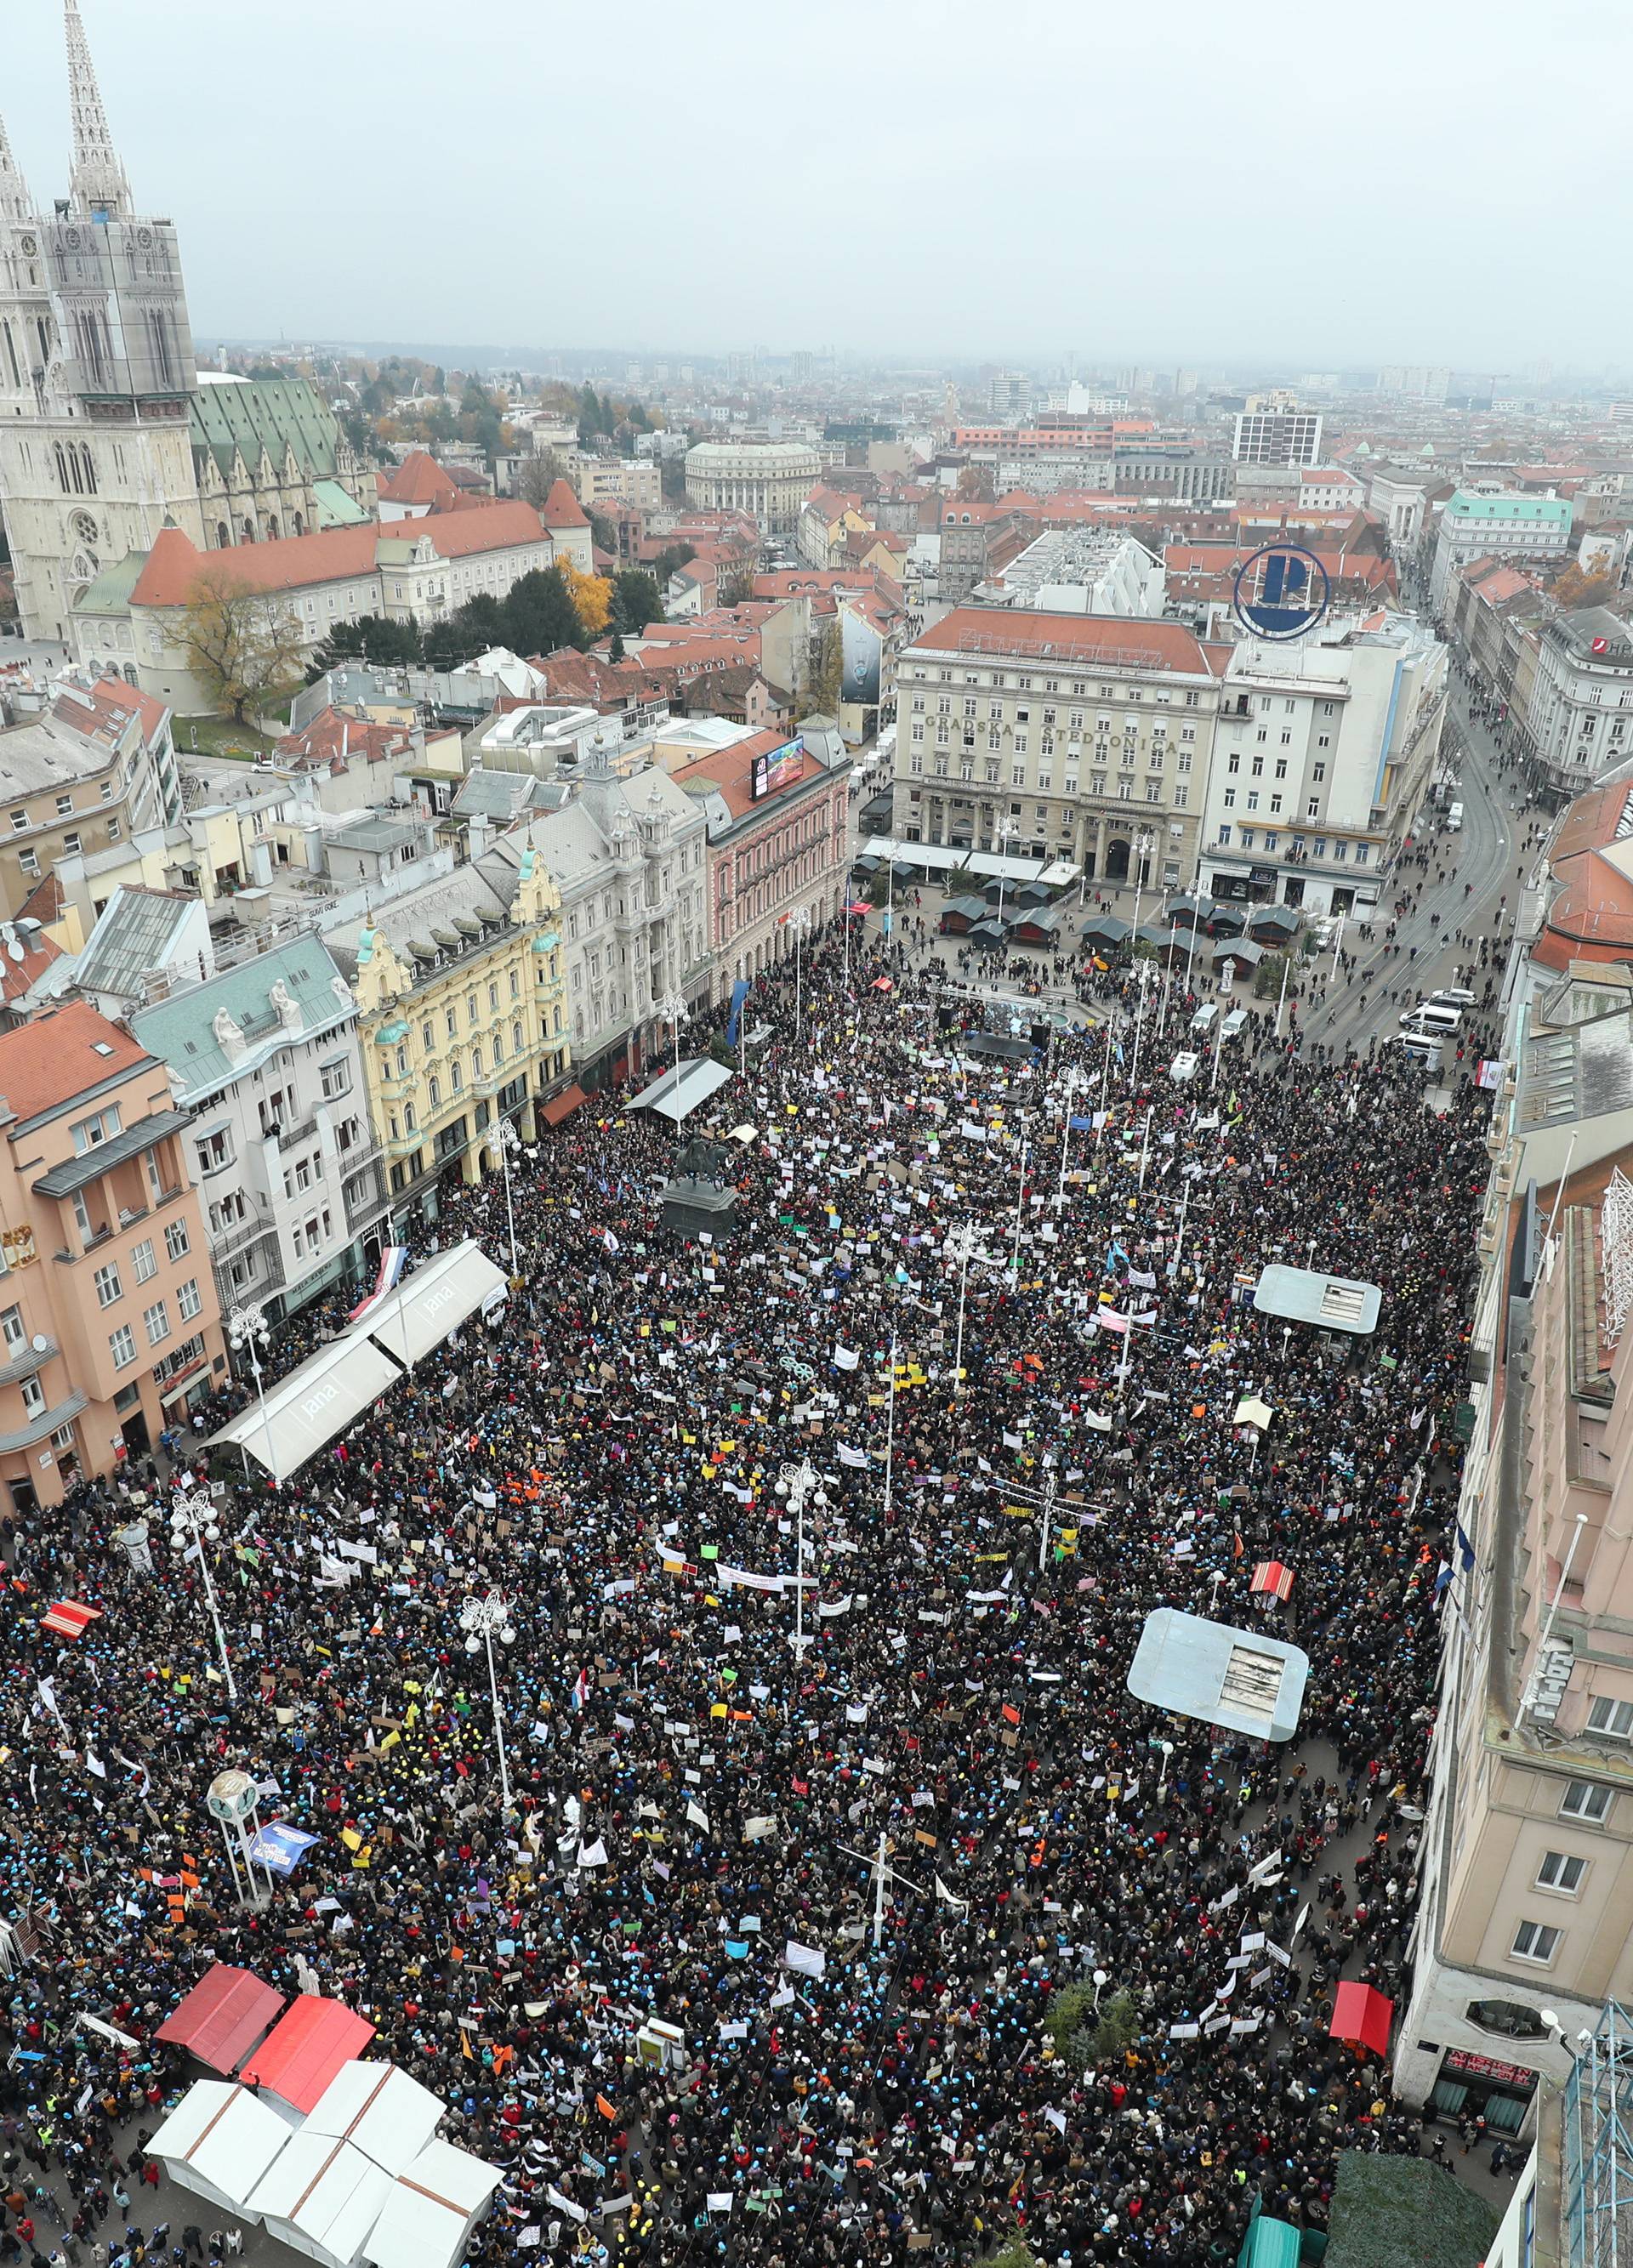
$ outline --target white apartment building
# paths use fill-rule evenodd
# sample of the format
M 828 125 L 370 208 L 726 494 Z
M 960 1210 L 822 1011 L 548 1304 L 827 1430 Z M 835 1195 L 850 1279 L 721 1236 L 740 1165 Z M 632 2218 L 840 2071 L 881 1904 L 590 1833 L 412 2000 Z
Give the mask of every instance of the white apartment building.
M 1510 1079 L 1496 1097 L 1489 1147 L 1495 1162 L 1478 1240 L 1482 1267 L 1469 1342 L 1470 1423 L 1449 1587 L 1441 1611 L 1444 1663 L 1422 1847 L 1411 1997 L 1396 2039 L 1395 2092 L 1448 2116 L 1481 2112 L 1496 2132 L 1528 2129 L 1540 2075 L 1563 2081 L 1581 2030 L 1594 2029 L 1606 1999 L 1633 1996 L 1633 1048 L 1629 1015 L 1578 1005 L 1578 987 L 1541 972 L 1511 1013 Z
M 1297 645 L 1245 639 L 1233 649 L 1226 671 L 1207 792 L 1200 886 L 1214 896 L 1279 902 L 1326 913 L 1375 906 L 1432 777 L 1445 708 L 1447 651 L 1412 617 L 1391 615 L 1377 629 L 1337 626 Z
M 706 819 L 702 806 L 657 766 L 616 777 L 607 749 L 593 744 L 585 754 L 580 781 L 571 803 L 499 838 L 489 856 L 517 865 L 532 850 L 560 894 L 575 1080 L 587 1092 L 599 1091 L 626 1073 L 632 1077 L 671 1045 L 672 1028 L 658 1012 L 674 996 L 697 1007 L 708 1002 L 710 985 Z
M 1633 638 L 1625 622 L 1605 608 L 1593 607 L 1557 616 L 1548 623 L 1538 638 L 1536 661 L 1522 724 L 1541 784 L 1561 796 L 1574 797 L 1593 785 L 1601 773 L 1633 755 Z
M 1323 420 L 1319 413 L 1293 409 L 1250 409 L 1236 415 L 1231 456 L 1239 464 L 1313 467 L 1319 463 Z
M 900 840 L 1082 864 L 1089 879 L 1122 880 L 1137 868 L 1157 887 L 1187 884 L 1193 878 L 1221 683 L 1192 632 L 1166 621 L 965 606 L 949 613 L 903 652 L 898 671 L 898 738 L 892 828 Z
M 1459 489 L 1446 502 L 1438 521 L 1429 579 L 1430 605 L 1438 613 L 1453 572 L 1467 560 L 1481 556 L 1543 563 L 1562 563 L 1570 549 L 1573 505 L 1566 499 L 1492 488 Z
M 385 1203 L 358 1040 L 358 1012 L 350 990 L 321 941 L 308 933 L 129 1014 L 129 1028 L 147 1050 L 166 1063 L 178 1105 L 192 1114 L 191 1152 L 222 1310 L 260 1305 L 273 1320 L 293 1312 L 342 1278 L 360 1277 L 377 1246 Z

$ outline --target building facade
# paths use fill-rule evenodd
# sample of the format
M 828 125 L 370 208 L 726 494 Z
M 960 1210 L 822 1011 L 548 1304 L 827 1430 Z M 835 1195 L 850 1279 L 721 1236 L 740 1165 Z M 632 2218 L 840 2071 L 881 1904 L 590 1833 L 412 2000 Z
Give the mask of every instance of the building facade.
M 656 766 L 617 777 L 607 749 L 595 745 L 586 753 L 581 780 L 569 805 L 499 839 L 491 856 L 515 866 L 530 856 L 559 893 L 559 919 L 573 1047 L 573 1078 L 585 1091 L 596 1091 L 638 1072 L 671 1044 L 672 1026 L 661 1012 L 664 1002 L 678 998 L 690 1012 L 710 996 L 705 816 L 692 798 Z
M 380 1146 L 370 1122 L 354 998 L 334 961 L 315 935 L 306 935 L 129 1014 L 129 1028 L 144 1049 L 167 1064 L 177 1103 L 191 1114 L 194 1165 L 222 1310 L 255 1307 L 275 1321 L 293 1313 L 337 1283 L 364 1278 L 378 1257 L 384 1204 Z
M 728 1000 L 737 981 L 751 981 L 791 955 L 799 925 L 791 917 L 807 917 L 813 932 L 838 915 L 846 895 L 853 847 L 848 755 L 837 732 L 816 730 L 809 735 L 763 732 L 683 764 L 670 776 L 701 806 L 706 834 L 708 932 L 712 957 L 711 999 Z
M 499 1121 L 507 1120 L 530 1138 L 538 1108 L 566 1083 L 570 1060 L 559 897 L 540 858 L 527 854 L 507 860 L 491 851 L 440 880 L 384 905 L 365 920 L 336 929 L 325 939 L 356 1000 L 366 1105 L 385 1171 L 387 1201 L 394 1233 L 417 1219 L 435 1220 L 444 1182 L 473 1183 L 499 1167 Z
M 1395 2088 L 1408 2102 L 1483 2112 L 1489 2124 L 1515 2132 L 1526 2122 L 1540 2073 L 1563 2081 L 1578 2031 L 1595 2026 L 1604 1999 L 1633 1994 L 1633 1543 L 1627 1515 L 1633 1500 L 1633 1339 L 1625 1329 L 1633 1299 L 1633 1163 L 1624 1079 L 1621 1109 L 1585 1116 L 1602 1097 L 1578 1074 L 1566 1086 L 1582 1100 L 1549 1125 L 1534 1108 L 1541 1090 L 1555 1103 L 1581 1048 L 1568 1028 L 1551 1032 L 1533 1003 L 1512 1085 L 1498 1094 L 1491 1143 L 1495 1164 L 1480 1233 L 1482 1271 L 1470 1343 L 1472 1432 L 1465 1463 L 1454 1566 L 1443 1616 L 1444 1668 L 1422 1847 L 1412 1994 L 1396 2049 Z M 1626 1009 L 1581 1027 L 1626 1061 Z
M 1250 409 L 1236 415 L 1231 454 L 1237 464 L 1312 468 L 1319 464 L 1323 420 L 1319 413 L 1287 409 Z
M 1633 755 L 1633 637 L 1625 621 L 1605 608 L 1592 608 L 1558 615 L 1546 623 L 1535 640 L 1535 665 L 1523 704 L 1511 707 L 1539 783 L 1556 795 L 1570 798 L 1592 787 L 1601 772 Z
M 1201 644 L 1178 623 L 966 607 L 953 611 L 903 651 L 898 669 L 898 719 L 893 826 L 898 839 L 1080 863 L 1088 879 L 1123 880 L 1136 870 L 1159 887 L 1189 883 L 1195 873 L 1222 681 Z
M 1459 490 L 1445 503 L 1435 528 L 1429 577 L 1429 599 L 1432 609 L 1440 612 L 1452 572 L 1466 561 L 1482 556 L 1513 562 L 1523 561 L 1546 565 L 1563 563 L 1570 546 L 1572 508 L 1568 499 L 1496 490 Z
M 189 1118 L 174 1104 L 165 1064 L 89 1005 L 75 1002 L 0 1036 L 0 1476 L 14 1509 L 60 1500 L 74 1476 L 108 1473 L 127 1455 L 143 1453 L 218 1382 L 225 1366 L 219 1311 L 191 1159 Z
M 558 546 L 532 506 L 516 500 L 382 526 L 373 522 L 241 548 L 228 559 L 201 550 L 176 526 L 163 529 L 131 578 L 122 570 L 92 585 L 73 615 L 73 633 L 84 665 L 130 671 L 141 689 L 190 715 L 210 711 L 212 694 L 194 674 L 187 644 L 189 610 L 214 583 L 262 600 L 270 622 L 304 658 L 311 655 L 336 622 L 371 615 L 430 628 L 477 594 L 502 599 L 524 574 L 552 565 Z M 122 604 L 107 593 L 113 581 L 122 585 Z
M 1216 897 L 1277 902 L 1324 912 L 1366 909 L 1377 904 L 1433 777 L 1446 707 L 1447 649 L 1412 616 L 1382 615 L 1364 619 L 1378 625 L 1319 634 L 1296 646 L 1245 639 L 1233 649 L 1226 671 L 1208 788 L 1200 887 Z
M 66 0 L 73 160 L 69 197 L 43 212 L 33 202 L 0 124 L 0 490 L 25 635 L 67 642 L 74 604 L 106 569 L 151 545 L 169 521 L 202 549 L 363 514 L 372 502 L 372 478 L 347 448 L 329 410 L 304 381 L 202 387 L 196 362 L 176 231 L 170 220 L 139 215 L 108 128 L 77 0 Z
M 0 864 L 0 918 L 15 916 L 43 877 L 51 874 L 63 860 L 126 845 L 144 829 L 171 825 L 181 818 L 181 800 L 168 707 L 116 680 L 70 675 L 56 681 L 49 707 L 39 717 L 0 732 L 0 783 L 9 792 Z
M 764 534 L 787 534 L 795 528 L 806 495 L 821 473 L 821 460 L 816 448 L 803 442 L 743 441 L 698 443 L 687 451 L 685 477 L 688 503 L 706 510 L 735 510 L 749 513 Z

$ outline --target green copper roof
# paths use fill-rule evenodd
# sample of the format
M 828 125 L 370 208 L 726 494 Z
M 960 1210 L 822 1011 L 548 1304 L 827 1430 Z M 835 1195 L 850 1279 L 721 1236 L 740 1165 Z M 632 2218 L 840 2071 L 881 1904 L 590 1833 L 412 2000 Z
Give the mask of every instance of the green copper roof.
M 1446 509 L 1458 518 L 1494 523 L 1519 519 L 1553 519 L 1570 526 L 1573 508 L 1568 499 L 1507 493 L 1492 496 L 1469 494 L 1459 490 L 1453 495 Z
M 252 475 L 263 449 L 280 468 L 286 448 L 292 448 L 297 461 L 311 477 L 331 477 L 336 474 L 340 436 L 336 420 L 313 386 L 304 379 L 268 379 L 200 385 L 191 400 L 191 439 L 196 454 L 212 453 L 224 478 L 230 478 L 234 453 L 240 455 Z
M 314 482 L 313 492 L 316 506 L 316 526 L 320 529 L 358 524 L 366 520 L 369 516 L 337 481 L 321 479 Z
M 75 615 L 122 617 L 128 613 L 130 597 L 148 557 L 145 552 L 131 551 L 122 560 L 105 567 L 74 604 Z
M 273 949 L 129 1018 L 130 1027 L 146 1050 L 166 1063 L 181 1102 L 190 1106 L 237 1079 L 252 1074 L 277 1049 L 344 1022 L 353 1014 L 349 994 L 344 1000 L 334 990 L 340 975 L 326 948 L 315 937 L 307 936 Z M 246 1053 L 233 1064 L 214 1035 L 214 1018 L 225 1008 L 245 1038 Z M 269 996 L 280 980 L 302 1018 L 299 1028 L 292 1033 L 283 1026 Z

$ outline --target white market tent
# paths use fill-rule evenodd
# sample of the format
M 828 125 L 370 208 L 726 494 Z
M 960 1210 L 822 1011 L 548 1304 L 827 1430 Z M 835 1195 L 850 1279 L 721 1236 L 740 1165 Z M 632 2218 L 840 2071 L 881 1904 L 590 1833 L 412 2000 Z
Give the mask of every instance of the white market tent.
M 269 2234 L 327 2268 L 355 2268 L 392 2189 L 392 2177 L 350 2143 L 302 2129 L 292 2135 L 250 2199 L 250 2213 L 262 2220 Z
M 381 1394 L 478 1311 L 493 1308 L 506 1295 L 506 1278 L 473 1239 L 437 1255 L 296 1370 L 260 1397 L 210 1440 L 234 1447 L 282 1482 L 350 1425 Z
M 343 1344 L 370 1344 L 407 1367 L 421 1360 L 477 1313 L 501 1303 L 507 1292 L 507 1278 L 469 1238 L 419 1267 L 344 1334 Z
M 235 1447 L 282 1482 L 346 1427 L 401 1375 L 400 1366 L 366 1343 L 359 1347 L 344 1337 L 336 1339 L 266 1392 L 263 1408 L 259 1396 L 211 1441 Z
M 677 1066 L 672 1066 L 630 1101 L 630 1110 L 650 1110 L 677 1125 L 700 1105 L 710 1098 L 735 1075 L 730 1068 L 708 1058 L 682 1058 Z
M 259 2217 L 250 2198 L 290 2140 L 289 2128 L 250 2089 L 225 2080 L 200 2080 L 191 2086 L 147 2145 L 147 2152 L 178 2184 L 249 2220 Z
M 499 2169 L 444 2141 L 433 2139 L 392 2188 L 377 2224 L 364 2247 L 364 2258 L 376 2268 L 456 2268 L 469 2236 L 502 2177 Z
M 303 2134 L 347 2142 L 393 2177 L 403 2175 L 433 2137 L 447 2107 L 442 2100 L 401 2069 L 388 2064 L 355 2060 L 344 2064 L 305 2121 Z

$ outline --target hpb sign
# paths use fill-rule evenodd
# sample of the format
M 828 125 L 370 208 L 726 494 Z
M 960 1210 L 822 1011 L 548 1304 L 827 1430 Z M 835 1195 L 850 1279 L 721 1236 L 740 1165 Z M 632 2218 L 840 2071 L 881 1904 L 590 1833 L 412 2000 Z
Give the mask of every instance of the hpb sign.
M 1241 563 L 1235 577 L 1233 604 L 1238 619 L 1251 634 L 1271 640 L 1290 641 L 1306 635 L 1326 614 L 1331 596 L 1330 578 L 1318 556 L 1302 546 L 1277 544 L 1263 547 Z

